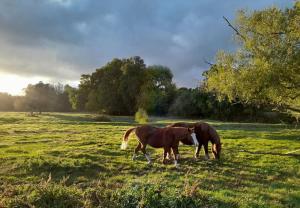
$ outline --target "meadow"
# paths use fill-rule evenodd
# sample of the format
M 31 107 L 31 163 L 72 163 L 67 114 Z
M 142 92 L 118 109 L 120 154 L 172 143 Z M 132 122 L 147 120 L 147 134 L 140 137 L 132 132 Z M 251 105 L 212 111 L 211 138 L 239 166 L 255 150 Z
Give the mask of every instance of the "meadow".
M 121 139 L 126 129 L 136 125 L 132 117 L 111 117 L 111 121 L 107 122 L 95 121 L 93 114 L 59 113 L 45 113 L 34 116 L 27 116 L 23 113 L 0 113 L 0 207 L 300 207 L 300 150 L 300 128 L 291 125 L 281 124 L 241 123 L 212 121 L 208 120 L 217 130 L 221 137 L 223 145 L 221 160 L 204 160 L 203 148 L 199 160 L 193 159 L 194 147 L 180 145 L 179 150 L 181 154 L 180 166 L 177 170 L 173 164 L 163 165 L 161 161 L 162 157 L 162 149 L 147 148 L 153 160 L 153 165 L 149 166 L 145 158 L 141 153 L 135 161 L 130 160 L 137 142 L 135 138 L 131 136 L 127 150 L 120 150 Z M 164 126 L 173 122 L 182 121 L 192 122 L 197 120 L 188 120 L 153 117 L 150 123 L 157 126 Z

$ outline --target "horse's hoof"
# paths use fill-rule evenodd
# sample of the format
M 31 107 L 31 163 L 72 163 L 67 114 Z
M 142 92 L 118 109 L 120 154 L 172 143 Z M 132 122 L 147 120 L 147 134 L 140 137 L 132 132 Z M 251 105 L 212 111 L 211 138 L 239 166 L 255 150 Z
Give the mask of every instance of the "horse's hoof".
M 209 160 L 210 159 L 209 156 L 205 156 L 204 158 L 205 160 Z
M 132 158 L 132 160 L 136 160 L 136 155 L 133 155 Z

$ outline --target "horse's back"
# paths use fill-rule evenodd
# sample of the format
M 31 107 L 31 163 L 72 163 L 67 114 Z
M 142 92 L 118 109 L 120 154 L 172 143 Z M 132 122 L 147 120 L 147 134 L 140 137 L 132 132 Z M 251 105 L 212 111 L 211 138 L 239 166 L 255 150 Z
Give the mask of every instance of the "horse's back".
M 180 122 L 176 122 L 178 123 L 174 123 L 167 126 L 168 127 L 178 127 L 191 128 L 195 125 L 192 123 Z
M 141 139 L 146 140 L 153 134 L 160 129 L 160 128 L 149 125 L 143 125 L 136 128 L 136 135 Z
M 204 142 L 208 142 L 209 141 L 214 142 L 218 142 L 220 139 L 218 134 L 215 128 L 209 124 L 204 122 L 199 122 L 195 124 L 195 131 L 196 135 L 198 134 L 200 138 L 198 138 Z

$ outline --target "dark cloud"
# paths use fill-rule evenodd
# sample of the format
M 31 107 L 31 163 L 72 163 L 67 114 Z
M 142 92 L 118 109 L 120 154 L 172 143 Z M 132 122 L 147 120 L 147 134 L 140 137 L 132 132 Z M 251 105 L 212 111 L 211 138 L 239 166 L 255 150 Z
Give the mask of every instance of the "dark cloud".
M 233 50 L 232 31 L 226 25 L 222 17 L 223 16 L 233 19 L 237 9 L 246 8 L 252 10 L 274 5 L 281 7 L 290 6 L 292 2 L 281 0 L 265 0 L 257 1 L 247 0 L 241 1 L 193 0 L 187 1 L 177 0 L 167 1 L 155 0 L 151 1 L 139 0 L 118 1 L 114 0 L 106 1 L 80 0 L 29 0 L 25 1 L 9 0 L 1 0 L 0 5 L 0 71 L 26 76 L 35 75 L 44 76 L 59 79 L 77 80 L 82 73 L 88 73 L 115 57 L 121 58 L 136 55 L 142 56 L 147 64 L 161 64 L 170 67 L 174 73 L 176 82 L 181 86 L 195 86 L 201 78 L 201 74 L 208 66 L 204 63 L 203 58 L 212 61 L 215 54 L 219 49 Z

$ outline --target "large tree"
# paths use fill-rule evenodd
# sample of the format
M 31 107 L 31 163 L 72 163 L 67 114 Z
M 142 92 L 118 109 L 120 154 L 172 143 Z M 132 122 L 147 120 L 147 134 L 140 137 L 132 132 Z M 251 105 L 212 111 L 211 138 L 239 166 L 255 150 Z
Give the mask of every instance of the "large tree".
M 0 91 L 0 111 L 10 111 L 14 110 L 14 104 L 13 106 L 14 100 L 13 96 L 12 96 L 7 93 L 1 93 Z
M 32 112 L 36 111 L 40 113 L 44 111 L 48 111 L 52 110 L 51 107 L 55 105 L 52 104 L 55 102 L 55 92 L 54 87 L 49 84 L 44 84 L 43 82 L 39 82 L 39 83 L 32 85 L 34 84 L 29 84 L 25 90 L 25 99 L 27 108 Z
M 90 75 L 83 75 L 81 83 L 78 90 L 78 95 L 82 93 L 86 99 L 82 99 L 85 109 L 91 111 L 95 111 L 118 115 L 125 114 L 133 114 L 138 109 L 138 98 L 141 92 L 141 86 L 143 85 L 145 77 L 145 65 L 142 59 L 138 56 L 125 59 L 114 59 Z
M 216 63 L 212 65 L 211 69 L 204 74 L 206 78 L 206 85 L 209 90 L 217 92 L 220 98 L 228 97 L 230 101 L 241 101 L 245 103 L 254 103 L 258 105 L 265 104 L 271 104 L 279 110 L 290 110 L 300 112 L 300 14 L 300 2 L 296 1 L 294 7 L 282 10 L 274 7 L 259 11 L 248 12 L 243 10 L 238 13 L 235 26 L 225 18 L 229 25 L 236 33 L 236 39 L 240 47 L 235 53 L 219 52 L 216 58 Z
M 173 101 L 175 96 L 176 90 L 176 85 L 172 82 L 173 76 L 171 71 L 168 67 L 157 65 L 149 66 L 145 71 L 145 80 L 143 84 L 141 89 L 141 93 L 138 99 L 139 107 L 141 107 L 151 114 L 159 115 L 163 115 L 167 114 L 169 107 Z
M 40 113 L 46 111 L 70 111 L 71 109 L 71 105 L 68 98 L 68 94 L 65 90 L 63 85 L 61 84 L 51 85 L 53 84 L 48 84 L 41 82 L 40 82 L 36 84 L 29 84 L 25 90 L 25 95 L 23 99 L 16 99 L 15 106 L 16 108 L 21 109 L 22 109 L 22 104 L 24 109 L 31 111 L 32 113 L 35 111 Z
M 83 75 L 77 93 L 77 99 L 79 99 L 81 94 L 86 99 L 82 99 L 84 105 L 84 109 L 91 111 L 95 111 L 118 115 L 132 115 L 141 107 L 148 111 L 149 113 L 162 115 L 166 114 L 175 94 L 176 87 L 172 82 L 173 76 L 169 68 L 162 66 L 152 66 L 146 67 L 143 60 L 139 56 L 122 59 L 114 59 L 90 75 Z

